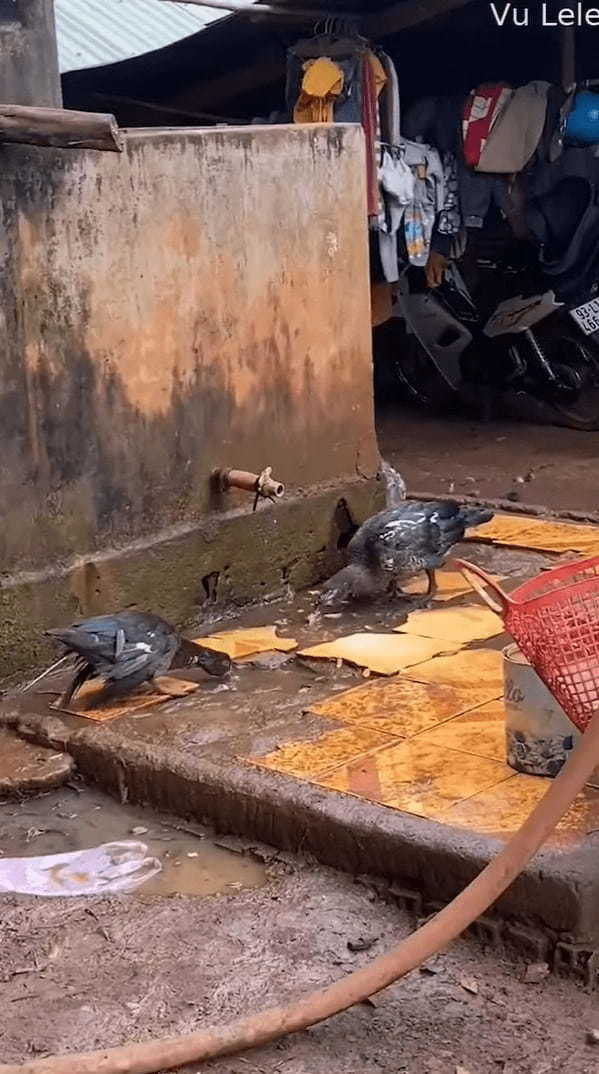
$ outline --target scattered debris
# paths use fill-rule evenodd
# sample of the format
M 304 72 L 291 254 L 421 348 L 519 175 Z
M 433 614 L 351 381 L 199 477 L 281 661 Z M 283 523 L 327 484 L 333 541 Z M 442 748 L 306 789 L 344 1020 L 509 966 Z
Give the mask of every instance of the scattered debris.
M 545 962 L 534 963 L 527 966 L 523 978 L 523 982 L 530 984 L 538 984 L 549 976 L 551 971 L 549 965 Z
M 97 932 L 108 942 L 112 942 L 109 934 L 104 926 L 93 909 L 86 907 L 85 912 L 96 921 L 98 927 Z
M 435 976 L 442 972 L 444 968 L 443 962 L 437 958 L 433 958 L 420 966 L 420 974 Z
M 459 982 L 461 987 L 467 992 L 473 995 L 478 995 L 479 989 L 478 982 L 474 978 L 466 977 L 462 977 Z
M 278 670 L 290 662 L 294 657 L 294 653 L 272 650 L 267 652 L 253 655 L 242 658 L 239 662 L 245 666 L 250 666 L 260 670 Z
M 141 826 L 137 826 L 130 830 L 132 835 L 139 836 L 144 835 L 148 833 L 148 828 Z
M 347 946 L 350 952 L 355 953 L 367 951 L 371 949 L 378 941 L 379 937 L 375 936 L 376 937 L 365 938 L 361 937 L 354 941 L 348 941 Z
M 377 994 L 369 997 L 361 1002 L 361 1005 L 376 1009 L 380 1008 L 384 1001 L 383 998 L 383 994 Z

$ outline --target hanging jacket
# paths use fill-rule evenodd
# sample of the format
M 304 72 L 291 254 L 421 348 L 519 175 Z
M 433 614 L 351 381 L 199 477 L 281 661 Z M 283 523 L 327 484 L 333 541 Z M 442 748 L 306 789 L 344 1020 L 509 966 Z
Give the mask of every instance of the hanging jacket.
M 516 174 L 523 170 L 537 151 L 543 134 L 547 112 L 547 101 L 550 84 L 542 81 L 533 81 L 526 85 L 518 88 L 503 109 L 490 130 L 480 153 L 479 161 L 475 166 L 478 172 L 501 174 Z

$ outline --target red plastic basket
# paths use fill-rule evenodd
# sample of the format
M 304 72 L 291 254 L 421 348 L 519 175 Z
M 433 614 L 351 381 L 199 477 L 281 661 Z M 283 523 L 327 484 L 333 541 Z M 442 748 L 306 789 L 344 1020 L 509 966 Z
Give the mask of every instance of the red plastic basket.
M 502 616 L 507 630 L 513 637 L 523 654 L 552 693 L 576 727 L 584 731 L 599 706 L 599 555 L 547 571 L 520 586 L 508 595 L 480 568 L 465 561 L 455 560 L 456 564 L 487 605 Z

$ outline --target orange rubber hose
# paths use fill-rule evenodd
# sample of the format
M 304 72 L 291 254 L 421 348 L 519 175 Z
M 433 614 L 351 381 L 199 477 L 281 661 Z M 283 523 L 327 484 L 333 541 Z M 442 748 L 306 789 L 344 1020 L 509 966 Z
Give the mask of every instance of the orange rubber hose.
M 374 995 L 420 965 L 455 939 L 477 918 L 487 910 L 515 879 L 548 837 L 586 783 L 599 762 L 599 712 L 593 719 L 569 760 L 520 829 L 498 855 L 452 902 L 390 952 L 377 958 L 367 966 L 322 989 L 308 994 L 284 1007 L 275 1007 L 236 1021 L 227 1026 L 208 1029 L 172 1039 L 127 1045 L 84 1054 L 72 1054 L 29 1061 L 21 1065 L 1 1065 L 0 1074 L 150 1074 L 238 1052 L 261 1045 L 316 1024 Z

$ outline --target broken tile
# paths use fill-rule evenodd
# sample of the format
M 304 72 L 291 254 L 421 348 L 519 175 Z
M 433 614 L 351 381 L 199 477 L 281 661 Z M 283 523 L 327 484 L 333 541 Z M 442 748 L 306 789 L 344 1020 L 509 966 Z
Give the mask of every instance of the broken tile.
M 488 649 L 472 649 L 454 653 L 450 656 L 440 656 L 403 672 L 401 676 L 420 682 L 432 682 L 467 689 L 476 690 L 479 697 L 481 691 L 486 691 L 486 701 L 502 697 L 504 688 L 503 669 L 503 656 L 500 651 Z
M 410 634 L 433 639 L 464 644 L 488 639 L 503 634 L 505 629 L 501 617 L 482 605 L 463 605 L 453 608 L 414 611 L 410 614 L 406 622 L 395 628 L 396 632 Z
M 435 603 L 449 601 L 473 591 L 461 572 L 443 570 L 436 572 L 438 590 L 433 599 Z M 425 595 L 427 588 L 427 579 L 423 576 L 417 576 L 401 587 L 403 592 L 410 595 Z M 493 581 L 501 582 L 501 576 L 492 575 Z
M 227 653 L 232 659 L 236 659 L 252 655 L 261 652 L 269 652 L 274 651 L 289 652 L 297 648 L 297 640 L 279 637 L 274 626 L 262 627 L 246 628 L 229 631 L 218 632 L 207 637 L 193 639 L 195 643 L 217 651 Z
M 291 742 L 282 746 L 264 757 L 249 757 L 244 759 L 260 766 L 302 779 L 313 779 L 335 767 L 393 742 L 391 737 L 363 728 L 356 727 L 329 731 L 314 740 Z
M 319 785 L 340 791 L 344 791 L 399 810 L 430 818 L 435 817 L 468 798 L 501 783 L 512 775 L 512 770 L 500 763 L 428 744 L 417 738 L 390 746 L 338 768 L 319 780 Z
M 146 693 L 142 688 L 123 697 L 100 700 L 103 694 L 103 687 L 95 684 L 87 683 L 80 690 L 68 708 L 61 708 L 57 710 L 98 722 L 105 722 L 125 717 L 143 709 L 168 702 L 169 698 L 163 694 L 149 689 Z M 177 687 L 181 687 L 181 694 L 195 692 L 199 687 L 197 683 L 176 679 Z M 57 708 L 56 702 L 52 707 Z
M 415 682 L 403 677 L 377 680 L 366 686 L 361 686 L 344 692 L 311 707 L 312 713 L 345 723 L 369 728 L 398 737 L 409 738 L 486 701 L 488 693 L 484 688 L 477 694 L 476 686 L 460 689 L 436 684 Z
M 515 515 L 497 514 L 490 522 L 469 531 L 467 539 L 490 541 L 497 544 L 534 550 L 559 553 L 574 551 L 586 556 L 599 555 L 599 532 L 596 526 L 571 524 Z
M 505 709 L 503 700 L 494 700 L 455 717 L 419 735 L 418 741 L 426 741 L 438 746 L 469 753 L 506 763 Z
M 303 650 L 298 655 L 308 657 L 335 660 L 344 660 L 383 675 L 392 675 L 400 670 L 425 661 L 440 653 L 454 652 L 459 646 L 451 643 L 434 641 L 430 639 L 392 634 L 358 633 Z

